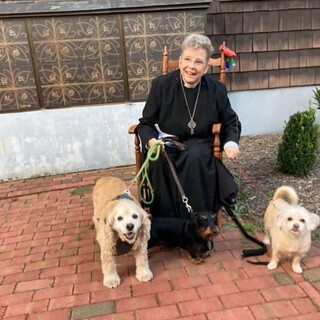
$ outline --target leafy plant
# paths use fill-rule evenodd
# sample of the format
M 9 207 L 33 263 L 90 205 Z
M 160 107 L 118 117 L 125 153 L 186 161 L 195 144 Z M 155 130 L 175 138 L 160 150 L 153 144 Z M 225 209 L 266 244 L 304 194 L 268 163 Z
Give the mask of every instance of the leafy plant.
M 268 190 L 270 191 L 266 191 L 266 195 L 271 198 L 272 198 L 275 192 L 274 190 Z
M 318 106 L 317 107 L 319 110 L 320 108 L 320 90 L 319 88 L 315 88 L 317 89 L 313 90 L 314 95 L 313 98 L 316 101 L 312 103 Z
M 318 145 L 317 134 L 318 126 L 315 122 L 315 116 L 316 110 L 309 105 L 309 109 L 303 112 L 298 112 L 290 116 L 289 120 L 286 124 L 282 137 L 278 147 L 277 163 L 280 171 L 286 173 L 296 176 L 307 176 L 313 168 L 317 158 L 317 153 Z
M 315 230 L 313 236 L 313 238 L 318 239 L 316 240 L 320 240 L 320 230 L 318 229 L 319 230 Z
M 255 230 L 255 226 L 251 223 L 249 222 L 245 222 L 243 225 L 244 229 L 248 232 L 253 232 Z
M 232 207 L 232 208 L 237 216 L 240 216 L 248 212 L 247 208 L 245 206 L 241 205 L 234 204 Z

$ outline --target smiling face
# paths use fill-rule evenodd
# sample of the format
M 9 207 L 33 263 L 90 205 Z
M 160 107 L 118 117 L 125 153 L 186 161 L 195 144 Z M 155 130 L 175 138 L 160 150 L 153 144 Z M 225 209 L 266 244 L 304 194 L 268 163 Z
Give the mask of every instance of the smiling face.
M 179 67 L 181 74 L 183 80 L 186 86 L 193 86 L 197 84 L 200 80 L 204 73 L 206 73 L 208 69 L 208 58 L 206 50 L 202 48 L 198 48 L 188 47 L 182 53 L 179 59 Z
M 142 209 L 137 206 L 132 200 L 121 200 L 121 206 L 115 207 L 113 214 L 113 223 L 112 228 L 117 234 L 119 238 L 123 241 L 131 244 L 135 242 L 139 231 L 142 225 L 142 218 L 141 211 Z

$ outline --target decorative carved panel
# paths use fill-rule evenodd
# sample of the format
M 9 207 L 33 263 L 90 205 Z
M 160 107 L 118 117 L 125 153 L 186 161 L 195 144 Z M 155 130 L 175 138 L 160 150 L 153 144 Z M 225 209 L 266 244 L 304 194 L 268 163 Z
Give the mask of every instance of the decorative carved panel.
M 177 58 L 180 52 L 181 42 L 185 35 L 194 32 L 204 33 L 205 21 L 204 10 L 175 11 L 140 13 L 117 15 L 108 14 L 94 15 L 42 17 L 29 19 L 22 19 L 0 20 L 0 112 L 15 111 L 26 109 L 53 108 L 62 108 L 76 106 L 114 103 L 145 100 L 148 94 L 152 79 L 161 73 L 162 63 L 162 49 L 166 45 L 172 57 Z
M 195 32 L 203 33 L 204 29 L 204 15 L 203 11 L 192 10 L 194 11 L 173 11 L 166 13 L 161 13 L 151 12 L 153 13 L 131 14 L 125 15 L 123 19 L 125 38 L 127 69 L 129 81 L 130 101 L 144 100 L 147 96 L 151 85 L 151 80 L 156 76 L 161 74 L 162 64 L 162 49 L 166 45 L 172 58 L 177 58 L 180 52 L 180 47 L 183 39 L 187 34 Z
M 39 104 L 35 82 L 34 73 L 26 28 L 24 20 L 0 20 L 0 111 L 3 112 L 14 110 L 22 110 L 35 109 L 39 108 Z
M 65 107 L 77 105 L 84 105 L 119 102 L 124 100 L 124 87 L 121 42 L 118 16 L 106 15 L 99 16 L 63 17 L 44 19 L 33 19 L 32 24 L 32 38 L 42 94 L 44 108 Z

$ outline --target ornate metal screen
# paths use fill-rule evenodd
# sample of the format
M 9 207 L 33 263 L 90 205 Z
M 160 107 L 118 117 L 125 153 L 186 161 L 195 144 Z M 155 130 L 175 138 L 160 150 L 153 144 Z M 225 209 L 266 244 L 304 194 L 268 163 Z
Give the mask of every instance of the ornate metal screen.
M 25 22 L 24 20 L 0 20 L 0 108 L 2 112 L 16 110 L 22 110 L 40 108 L 39 102 L 35 79 L 35 75 L 30 48 Z
M 151 80 L 161 73 L 161 53 L 164 45 L 167 45 L 171 55 L 177 57 L 183 37 L 187 34 L 193 32 L 204 32 L 204 10 L 187 11 L 155 12 L 137 14 L 64 16 L 35 18 L 31 19 L 6 19 L 0 20 L 0 111 L 4 112 L 31 109 L 68 107 L 86 105 L 116 103 L 128 101 L 140 101 L 145 99 L 149 91 Z
M 123 101 L 124 93 L 124 88 L 122 56 L 119 21 L 118 16 L 86 16 L 82 17 L 62 17 L 47 19 L 35 19 L 30 22 L 35 61 L 41 89 L 43 104 L 45 108 L 65 107 L 77 105 L 85 105 Z
M 193 11 L 175 12 L 168 13 L 153 13 L 137 15 L 124 15 L 123 21 L 125 36 L 125 46 L 129 84 L 130 101 L 145 99 L 149 91 L 151 82 L 153 78 L 161 73 L 161 60 L 163 48 L 166 44 L 171 56 L 177 58 L 180 51 L 180 46 L 185 35 L 194 32 L 204 32 L 204 16 L 201 12 Z

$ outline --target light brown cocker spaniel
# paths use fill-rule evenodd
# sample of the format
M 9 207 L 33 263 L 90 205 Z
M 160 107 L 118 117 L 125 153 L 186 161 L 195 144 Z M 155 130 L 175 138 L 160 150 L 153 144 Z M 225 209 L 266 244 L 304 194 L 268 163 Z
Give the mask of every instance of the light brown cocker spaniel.
M 110 288 L 114 288 L 118 286 L 121 281 L 116 269 L 116 255 L 128 253 L 134 255 L 136 263 L 136 278 L 140 281 L 148 282 L 154 277 L 149 267 L 147 247 L 150 236 L 150 229 L 151 223 L 146 212 L 133 197 L 124 192 L 127 187 L 124 181 L 116 177 L 103 177 L 98 180 L 95 185 L 93 191 L 93 198 L 94 212 L 93 221 L 95 225 L 96 233 L 96 239 L 100 246 L 103 277 L 103 284 Z

